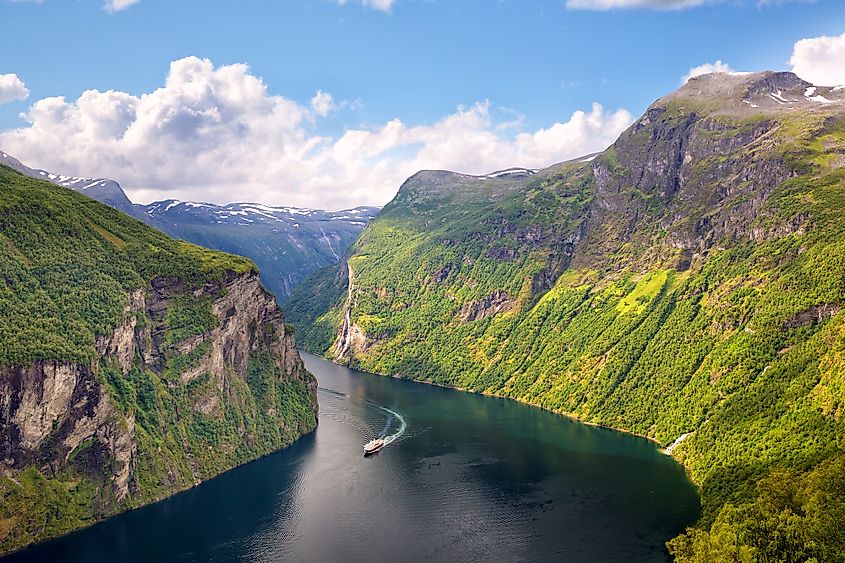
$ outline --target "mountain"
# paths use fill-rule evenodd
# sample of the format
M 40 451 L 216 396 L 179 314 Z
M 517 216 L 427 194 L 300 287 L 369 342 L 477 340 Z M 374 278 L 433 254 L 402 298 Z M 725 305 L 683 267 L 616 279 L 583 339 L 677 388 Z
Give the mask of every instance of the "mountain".
M 88 525 L 114 513 L 156 501 L 234 467 L 288 445 L 316 426 L 316 381 L 304 368 L 292 333 L 274 299 L 261 285 L 255 265 L 248 259 L 205 249 L 171 238 L 126 215 L 78 193 L 0 166 L 0 479 L 0 554 Z
M 29 168 L 10 155 L 0 152 L 0 162 L 30 177 L 41 179 L 75 190 L 140 220 L 172 236 L 206 247 L 248 257 L 259 267 L 263 283 L 282 302 L 286 301 L 297 284 L 316 270 L 336 263 L 365 226 L 378 212 L 380 208 L 363 206 L 334 212 L 281 206 L 273 207 L 255 203 L 235 203 L 226 205 L 168 200 L 155 202 L 147 205 L 133 204 L 116 181 L 105 178 L 87 178 L 59 175 L 42 170 Z
M 668 544 L 677 561 L 845 561 L 845 451 L 845 89 L 814 86 L 789 73 L 705 74 L 656 102 L 606 151 L 542 170 L 502 175 L 471 176 L 442 171 L 423 171 L 406 180 L 393 201 L 367 226 L 343 263 L 321 271 L 298 287 L 286 309 L 305 348 L 371 372 L 411 378 L 519 400 L 590 422 L 643 435 L 658 442 L 683 464 L 700 488 L 703 512 L 697 525 Z
M 265 286 L 284 303 L 298 283 L 318 269 L 337 263 L 351 243 L 355 241 L 365 226 L 379 212 L 377 207 L 361 207 L 335 212 L 287 207 L 273 207 L 255 203 L 236 203 L 225 205 L 168 200 L 144 206 L 136 206 L 139 218 L 171 235 L 203 246 L 249 257 L 259 266 Z
M 53 174 L 43 170 L 28 167 L 15 158 L 3 152 L 0 152 L 0 164 L 5 165 L 23 174 L 34 178 L 46 180 L 55 184 L 75 190 L 127 214 L 140 218 L 138 211 L 117 182 L 107 178 L 88 178 Z

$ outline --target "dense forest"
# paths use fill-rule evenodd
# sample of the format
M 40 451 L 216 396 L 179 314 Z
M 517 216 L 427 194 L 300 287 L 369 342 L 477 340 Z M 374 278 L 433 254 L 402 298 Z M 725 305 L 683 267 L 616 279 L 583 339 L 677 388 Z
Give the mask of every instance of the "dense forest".
M 597 156 L 531 173 L 491 178 L 430 171 L 412 176 L 350 251 L 345 263 L 320 272 L 300 287 L 287 307 L 301 343 L 310 350 L 374 373 L 397 375 L 512 398 L 596 423 L 650 437 L 670 449 L 702 491 L 702 515 L 697 525 L 668 544 L 677 561 L 845 561 L 845 537 L 837 525 L 845 515 L 845 483 L 842 476 L 845 441 L 845 284 L 845 102 L 826 89 L 829 103 L 817 103 L 803 94 L 809 85 L 788 72 L 746 75 L 709 75 L 690 80 L 681 90 L 656 102 L 613 146 Z M 787 102 L 770 97 L 776 90 Z

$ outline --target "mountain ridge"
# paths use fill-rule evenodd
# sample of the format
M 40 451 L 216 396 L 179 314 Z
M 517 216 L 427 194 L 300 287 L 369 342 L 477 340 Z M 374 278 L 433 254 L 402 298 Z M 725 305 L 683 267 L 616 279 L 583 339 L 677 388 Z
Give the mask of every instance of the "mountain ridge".
M 168 199 L 145 204 L 133 204 L 117 181 L 106 178 L 93 178 L 59 175 L 26 166 L 12 156 L 0 151 L 0 162 L 30 177 L 45 180 L 89 196 L 171 235 L 209 248 L 246 256 L 255 261 L 262 273 L 262 281 L 281 302 L 285 301 L 298 283 L 313 271 L 338 261 L 366 223 L 378 214 L 379 207 L 363 206 L 337 211 L 280 206 L 269 206 L 258 203 L 242 202 L 219 204 Z

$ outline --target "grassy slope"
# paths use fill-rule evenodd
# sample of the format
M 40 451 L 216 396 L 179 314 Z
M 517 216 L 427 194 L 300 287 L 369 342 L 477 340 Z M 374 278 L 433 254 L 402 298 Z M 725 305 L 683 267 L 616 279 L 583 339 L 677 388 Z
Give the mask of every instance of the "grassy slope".
M 840 474 L 845 433 L 845 314 L 838 312 L 845 299 L 845 169 L 840 165 L 845 147 L 845 126 L 818 116 L 781 116 L 773 150 L 802 174 L 777 188 L 751 223 L 772 235 L 758 240 L 716 240 L 708 254 L 689 269 L 680 268 L 658 220 L 641 219 L 636 236 L 610 251 L 601 247 L 600 232 L 547 293 L 531 293 L 531 281 L 566 234 L 572 232 L 596 193 L 588 167 L 553 171 L 501 196 L 464 191 L 420 196 L 412 183 L 368 226 L 350 258 L 356 290 L 351 319 L 368 337 L 352 361 L 366 371 L 399 375 L 519 399 L 586 420 L 646 435 L 666 445 L 684 433 L 692 433 L 675 452 L 702 490 L 703 514 L 697 528 L 672 542 L 671 548 L 679 561 L 802 560 L 836 561 L 845 557 L 845 540 L 834 525 L 845 509 L 845 495 Z M 318 294 L 306 283 L 294 297 L 290 316 L 308 350 L 329 352 L 345 307 L 344 277 L 332 271 L 320 273 Z M 517 303 L 511 311 L 469 322 L 459 322 L 457 313 L 467 304 L 496 290 L 505 290 Z M 521 242 L 495 228 L 501 217 L 562 234 L 553 244 Z M 659 195 L 629 191 L 630 201 L 641 201 L 644 217 L 662 212 Z M 605 222 L 609 244 L 628 226 L 623 217 Z M 489 259 L 491 249 L 516 248 L 515 261 Z M 809 229 L 775 230 L 797 217 L 808 217 Z M 737 132 L 755 127 L 761 118 L 753 117 L 730 124 Z M 708 212 L 704 206 L 683 211 L 693 224 Z M 612 172 L 618 155 L 613 147 L 600 157 Z M 678 124 L 687 115 L 675 105 L 666 114 Z M 442 283 L 433 280 L 447 263 L 456 266 Z M 728 204 L 742 206 L 742 194 Z
M 121 213 L 70 190 L 28 178 L 4 167 L 0 170 L 0 366 L 24 366 L 36 360 L 59 360 L 95 366 L 99 383 L 107 388 L 121 415 L 134 418 L 138 448 L 129 496 L 117 503 L 109 482 L 111 459 L 92 441 L 83 442 L 71 455 L 69 464 L 48 478 L 34 466 L 0 475 L 0 553 L 83 526 L 114 512 L 153 501 L 288 444 L 316 424 L 308 390 L 303 382 L 284 379 L 266 356 L 252 357 L 246 381 L 231 376 L 226 394 L 218 388 L 217 374 L 205 374 L 184 386 L 178 376 L 201 356 L 204 347 L 184 356 L 175 351 L 179 343 L 210 328 L 216 322 L 208 301 L 196 301 L 188 295 L 174 304 L 164 321 L 167 368 L 158 374 L 144 368 L 138 357 L 131 372 L 125 377 L 120 367 L 96 356 L 95 336 L 109 334 L 120 320 L 129 290 L 147 286 L 157 276 L 176 276 L 189 288 L 220 280 L 229 272 L 245 273 L 256 269 L 249 260 L 177 241 Z M 197 401 L 218 394 L 221 408 L 206 416 L 193 408 Z M 142 315 L 139 323 L 153 322 Z

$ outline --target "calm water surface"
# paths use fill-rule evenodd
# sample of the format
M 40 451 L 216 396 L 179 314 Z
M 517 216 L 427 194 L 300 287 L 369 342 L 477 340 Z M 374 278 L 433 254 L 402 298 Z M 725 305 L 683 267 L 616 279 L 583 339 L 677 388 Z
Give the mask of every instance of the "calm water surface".
M 546 561 L 666 561 L 664 542 L 697 519 L 699 498 L 680 467 L 644 439 L 580 424 L 538 409 L 508 401 L 356 372 L 304 354 L 306 364 L 319 380 L 320 421 L 318 430 L 288 449 L 232 471 L 163 502 L 127 513 L 82 531 L 37 546 L 12 557 L 10 561 L 80 562 L 149 561 Z M 393 441 L 377 455 L 364 459 L 361 444 L 376 436 L 389 436 Z

